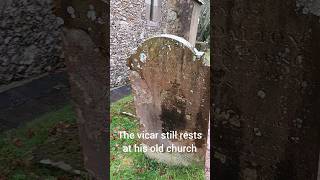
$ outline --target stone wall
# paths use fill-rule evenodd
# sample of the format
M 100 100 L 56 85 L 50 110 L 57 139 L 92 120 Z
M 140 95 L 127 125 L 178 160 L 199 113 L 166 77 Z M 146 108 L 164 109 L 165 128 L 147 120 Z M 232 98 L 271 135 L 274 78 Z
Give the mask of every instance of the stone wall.
M 51 0 L 2 0 L 0 3 L 0 18 L 1 22 L 0 27 L 0 85 L 7 84 L 11 82 L 27 79 L 64 66 L 60 43 L 61 39 L 60 33 L 63 20 L 54 16 L 52 10 L 53 5 Z M 147 7 L 146 0 L 137 0 L 133 1 L 125 0 L 121 1 L 111 0 L 110 5 L 110 69 L 111 87 L 116 87 L 126 84 L 128 79 L 128 69 L 126 66 L 126 60 L 143 40 L 154 35 L 166 33 L 168 28 L 170 33 L 174 32 L 169 22 L 173 17 L 172 12 L 168 13 L 168 8 L 175 4 L 175 1 L 169 0 L 159 0 L 161 7 L 160 20 L 156 23 L 147 20 Z
M 60 33 L 63 20 L 54 16 L 52 12 L 52 0 L 4 0 L 0 2 L 0 18 L 1 22 L 0 27 L 0 85 L 36 76 L 55 69 L 59 67 L 64 66 L 60 43 L 61 39 Z M 147 17 L 147 7 L 146 0 L 124 1 L 111 0 L 110 5 L 110 45 L 111 87 L 120 86 L 127 83 L 128 69 L 126 66 L 126 60 L 134 51 L 141 42 L 147 38 L 157 34 L 166 33 L 167 29 L 172 33 L 174 27 L 170 25 L 169 21 L 173 18 L 172 11 L 168 12 L 168 8 L 175 4 L 175 1 L 169 0 L 159 0 L 161 7 L 160 20 L 156 23 L 149 21 Z
M 62 65 L 60 55 L 60 25 L 64 22 L 56 18 L 52 13 L 52 5 L 51 0 L 1 0 L 0 5 L 0 85 L 7 84 L 11 82 L 39 75 L 52 70 Z
M 147 20 L 146 13 L 146 5 L 145 0 L 137 0 L 133 1 L 127 0 L 120 1 L 116 0 L 111 0 L 110 7 L 110 20 L 111 18 L 110 27 L 110 75 L 111 87 L 121 86 L 128 82 L 128 67 L 126 66 L 126 62 L 127 58 L 131 55 L 140 43 L 147 38 L 153 35 L 160 34 L 165 32 L 165 27 L 166 1 L 163 0 L 161 3 L 161 20 L 157 24 L 151 23 Z

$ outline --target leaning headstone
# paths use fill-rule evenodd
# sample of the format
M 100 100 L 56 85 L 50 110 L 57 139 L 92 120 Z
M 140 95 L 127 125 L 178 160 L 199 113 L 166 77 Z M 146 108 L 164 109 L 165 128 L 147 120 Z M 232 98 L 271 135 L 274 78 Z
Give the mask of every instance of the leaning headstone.
M 173 165 L 189 165 L 193 163 L 204 163 L 204 159 L 206 150 L 206 140 L 208 128 L 209 112 L 209 66 L 205 63 L 203 55 L 193 48 L 189 42 L 182 38 L 172 35 L 161 35 L 146 40 L 128 60 L 128 65 L 131 70 L 130 77 L 136 109 L 136 114 L 140 121 L 140 128 L 141 132 L 156 133 L 164 133 L 176 131 L 179 133 L 187 132 L 191 133 L 195 132 L 203 134 L 201 139 L 185 139 L 181 140 L 173 139 L 162 139 L 159 135 L 157 139 L 148 139 L 142 140 L 142 143 L 148 147 L 159 145 L 164 145 L 164 149 L 170 146 L 189 146 L 194 145 L 198 152 L 172 153 L 169 152 L 157 153 L 149 151 L 145 152 L 146 155 L 161 162 Z
M 214 0 L 212 4 L 214 14 L 212 23 L 213 37 L 213 66 L 214 107 L 212 135 L 213 150 L 212 178 L 217 179 L 236 180 L 240 179 L 253 180 L 263 179 L 286 180 L 300 180 L 304 179 L 313 180 L 319 179 L 318 175 L 319 147 L 320 138 L 319 134 L 320 106 L 320 44 L 319 1 L 287 0 L 275 0 L 253 1 L 249 0 L 235 1 L 228 1 Z
M 87 171 L 96 179 L 103 180 L 108 179 L 108 170 L 107 166 L 109 154 L 108 149 L 108 134 L 107 130 L 108 126 L 108 103 L 109 99 L 108 92 L 108 64 L 107 57 L 109 56 L 107 43 L 108 31 L 107 25 L 109 13 L 107 12 L 108 8 L 106 1 L 100 0 L 81 1 L 83 0 L 66 1 L 56 0 L 55 3 L 56 6 L 55 11 L 61 22 L 64 23 L 63 39 L 64 53 L 70 82 L 72 98 L 78 121 L 80 141 L 82 147 L 84 158 L 84 164 Z

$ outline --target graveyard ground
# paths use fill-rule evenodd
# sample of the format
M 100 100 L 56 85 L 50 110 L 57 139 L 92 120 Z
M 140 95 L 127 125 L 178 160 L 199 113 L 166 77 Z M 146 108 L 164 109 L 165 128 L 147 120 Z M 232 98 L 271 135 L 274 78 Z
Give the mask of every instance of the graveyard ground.
M 55 112 L 51 112 L 46 114 L 41 117 L 29 122 L 25 126 L 0 134 L 0 179 L 20 180 L 31 179 L 75 179 L 78 177 L 86 177 L 82 165 L 81 167 L 82 161 L 75 116 L 70 105 L 68 105 Z M 73 172 L 72 171 L 79 170 L 84 174 L 80 176 Z M 59 169 L 64 167 L 67 171 Z M 69 164 L 72 168 L 71 170 Z
M 0 179 L 11 179 L 15 180 L 36 179 L 86 179 L 86 174 L 82 166 L 82 156 L 78 138 L 78 133 L 75 115 L 70 104 L 57 111 L 48 113 L 34 120 L 19 128 L 0 134 Z M 122 153 L 121 149 L 122 145 L 135 143 L 135 141 L 115 139 L 111 135 L 111 175 L 112 179 L 161 179 L 165 180 L 170 179 L 204 179 L 203 167 L 170 167 L 147 158 L 141 153 Z M 134 114 L 133 100 L 132 96 L 128 96 L 111 105 L 111 111 L 112 120 L 111 129 L 111 133 L 115 135 L 116 130 L 123 129 L 132 132 L 138 131 L 138 121 L 126 115 L 121 114 L 122 111 Z M 81 175 L 78 175 L 79 171 Z

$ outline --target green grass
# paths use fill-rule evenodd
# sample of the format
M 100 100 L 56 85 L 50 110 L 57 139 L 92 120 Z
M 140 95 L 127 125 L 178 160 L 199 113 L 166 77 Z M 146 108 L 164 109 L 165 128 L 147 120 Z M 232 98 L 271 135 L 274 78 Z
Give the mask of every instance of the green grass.
M 39 179 L 56 179 L 56 177 L 63 177 L 70 178 L 74 176 L 63 171 L 55 168 L 50 167 L 46 167 L 34 161 L 34 152 L 43 145 L 44 145 L 51 135 L 53 128 L 60 124 L 69 125 L 76 123 L 75 115 L 72 110 L 71 106 L 67 106 L 57 111 L 49 113 L 28 123 L 24 126 L 14 130 L 8 131 L 0 135 L 0 179 L 20 180 Z
M 53 167 L 42 165 L 38 163 L 40 159 L 44 158 L 61 160 L 83 171 L 82 162 L 82 155 L 79 151 L 79 143 L 77 131 L 75 114 L 70 104 L 56 111 L 48 113 L 28 123 L 22 127 L 0 134 L 0 179 L 21 180 L 26 180 L 41 179 L 45 180 L 68 179 L 75 179 L 75 175 L 66 172 Z M 143 153 L 123 153 L 121 147 L 126 145 L 138 143 L 137 140 L 119 139 L 116 133 L 120 130 L 124 130 L 130 132 L 138 132 L 138 122 L 136 119 L 120 114 L 124 111 L 134 114 L 135 113 L 132 96 L 128 96 L 111 105 L 111 115 L 112 119 L 111 128 L 110 146 L 111 152 L 111 179 L 116 180 L 168 180 L 172 179 L 176 180 L 199 180 L 204 179 L 204 174 L 203 167 L 195 166 L 190 167 L 168 166 L 145 157 Z M 56 130 L 62 127 L 62 132 Z
M 204 179 L 204 171 L 203 167 L 199 166 L 184 167 L 176 166 L 169 166 L 163 163 L 159 163 L 154 160 L 147 158 L 143 153 L 133 152 L 126 153 L 122 152 L 122 145 L 133 145 L 139 142 L 135 139 L 122 139 L 118 138 L 117 131 L 122 130 L 132 133 L 138 132 L 138 121 L 134 118 L 129 117 L 121 114 L 123 111 L 127 112 L 134 113 L 133 99 L 132 96 L 128 96 L 115 103 L 111 107 L 111 112 L 112 120 L 110 128 L 111 128 L 110 146 L 111 150 L 111 164 L 110 168 L 112 180 L 150 180 L 195 180 L 199 180 Z

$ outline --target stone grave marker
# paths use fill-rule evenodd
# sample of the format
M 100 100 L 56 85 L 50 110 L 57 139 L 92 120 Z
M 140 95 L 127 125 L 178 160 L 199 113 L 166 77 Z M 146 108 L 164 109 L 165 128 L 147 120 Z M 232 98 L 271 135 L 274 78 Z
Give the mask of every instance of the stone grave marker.
M 95 179 L 104 180 L 109 178 L 108 171 L 109 152 L 108 149 L 109 134 L 108 133 L 109 112 L 108 104 L 109 100 L 108 81 L 107 79 L 109 70 L 108 55 L 109 57 L 107 40 L 108 34 L 108 23 L 109 17 L 107 1 L 101 0 L 90 0 L 86 1 L 78 0 L 69 1 L 55 0 L 55 14 L 62 19 L 59 20 L 64 24 L 63 33 L 63 50 L 67 67 L 71 89 L 71 94 L 74 107 L 77 117 L 79 129 L 79 135 L 84 157 L 84 165 L 86 169 Z
M 206 139 L 208 130 L 209 112 L 209 72 L 209 65 L 205 64 L 203 53 L 198 52 L 189 42 L 184 39 L 177 36 L 165 34 L 151 38 L 145 41 L 128 60 L 128 66 L 132 69 L 129 77 L 132 85 L 137 117 L 140 119 L 140 131 L 151 133 L 165 133 L 175 131 L 179 133 L 187 132 L 191 133 L 195 132 L 199 133 L 203 133 L 203 138 L 190 140 L 163 139 L 159 136 L 155 139 L 142 139 L 141 142 L 148 147 L 163 144 L 165 148 L 172 145 L 177 146 L 189 146 L 193 145 L 198 148 L 196 153 L 184 152 L 186 153 L 176 153 L 164 152 L 158 153 L 149 151 L 145 152 L 146 155 L 161 162 L 173 165 L 189 165 L 193 163 L 204 163 L 204 159 L 206 150 Z

